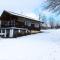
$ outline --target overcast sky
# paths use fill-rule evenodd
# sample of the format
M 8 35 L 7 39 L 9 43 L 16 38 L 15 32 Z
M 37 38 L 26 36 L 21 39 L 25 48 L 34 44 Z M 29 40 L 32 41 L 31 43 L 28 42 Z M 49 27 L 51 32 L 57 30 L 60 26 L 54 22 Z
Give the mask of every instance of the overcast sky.
M 16 13 L 20 13 L 18 14 L 23 13 L 23 14 L 32 15 L 30 16 L 34 15 L 35 17 L 36 12 L 35 14 L 35 9 L 38 7 L 39 7 L 40 4 L 44 1 L 46 0 L 0 0 L 0 16 L 3 10 L 11 11 Z M 38 10 L 39 9 L 36 10 L 37 12 Z

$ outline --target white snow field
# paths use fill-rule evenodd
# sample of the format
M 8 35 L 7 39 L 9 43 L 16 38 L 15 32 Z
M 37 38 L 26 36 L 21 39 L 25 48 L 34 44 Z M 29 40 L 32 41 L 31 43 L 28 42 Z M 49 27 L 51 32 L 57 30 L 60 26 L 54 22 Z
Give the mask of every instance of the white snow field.
M 53 30 L 43 30 L 43 33 L 34 34 L 26 36 L 24 36 L 16 38 L 0 38 L 0 60 L 60 60 L 60 29 L 55 29 Z

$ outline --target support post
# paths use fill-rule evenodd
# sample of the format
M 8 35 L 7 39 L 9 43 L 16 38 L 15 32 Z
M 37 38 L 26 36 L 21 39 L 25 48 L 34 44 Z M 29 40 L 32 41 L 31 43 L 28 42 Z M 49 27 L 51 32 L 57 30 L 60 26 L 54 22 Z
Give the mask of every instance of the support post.
M 10 29 L 9 37 L 13 37 L 13 34 L 14 30 L 12 29 Z
M 4 37 L 6 37 L 6 33 L 7 33 L 5 28 L 5 32 Z
M 1 32 L 2 34 L 2 30 L 1 28 Z
M 1 27 L 1 19 L 0 21 L 0 29 Z

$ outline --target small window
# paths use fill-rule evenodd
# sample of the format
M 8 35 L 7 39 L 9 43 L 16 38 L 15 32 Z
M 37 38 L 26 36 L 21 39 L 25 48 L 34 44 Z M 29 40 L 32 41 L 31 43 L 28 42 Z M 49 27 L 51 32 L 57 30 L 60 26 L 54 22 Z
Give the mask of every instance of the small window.
M 35 25 L 36 28 L 39 28 L 39 24 L 37 22 Z
M 6 30 L 2 29 L 2 33 L 5 33 L 5 31 Z
M 26 24 L 27 26 L 31 26 L 31 21 L 27 21 Z

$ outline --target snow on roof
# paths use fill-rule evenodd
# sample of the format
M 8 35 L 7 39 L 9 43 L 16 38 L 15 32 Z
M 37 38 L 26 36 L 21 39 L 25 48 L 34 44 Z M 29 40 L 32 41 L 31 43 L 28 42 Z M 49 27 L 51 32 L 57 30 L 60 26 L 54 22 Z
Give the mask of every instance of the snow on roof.
M 21 14 L 17 14 L 17 13 L 5 10 L 4 11 L 13 15 L 19 16 L 20 18 L 20 16 L 26 18 L 36 21 L 39 21 L 39 20 L 28 16 Z M 40 21 L 40 22 L 41 22 L 42 21 Z

